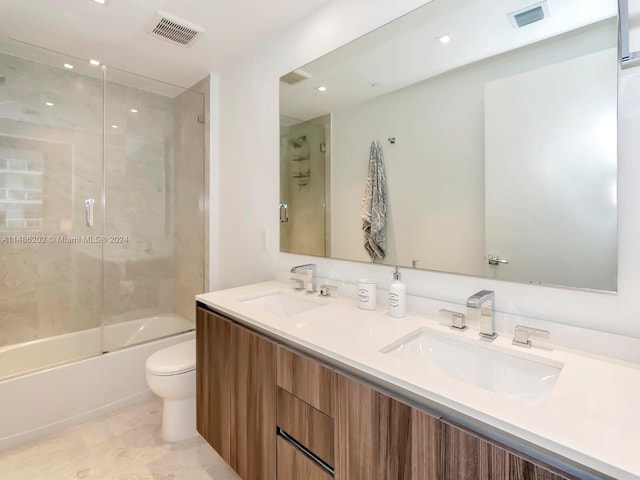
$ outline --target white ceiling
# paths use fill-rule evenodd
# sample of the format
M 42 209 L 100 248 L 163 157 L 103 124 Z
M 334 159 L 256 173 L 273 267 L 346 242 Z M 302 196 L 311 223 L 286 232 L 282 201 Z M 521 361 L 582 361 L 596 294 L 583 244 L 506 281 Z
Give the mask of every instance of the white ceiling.
M 464 65 L 484 59 L 616 16 L 617 12 L 617 0 L 547 0 L 550 16 L 542 21 L 517 29 L 513 28 L 506 14 L 534 5 L 541 0 L 435 0 L 361 38 L 300 68 L 313 76 L 294 85 L 281 84 L 280 93 L 281 113 L 289 118 L 285 123 L 311 119 L 356 103 L 385 94 Z M 446 33 L 453 35 L 454 39 L 449 45 L 441 45 L 435 38 Z M 320 85 L 327 85 L 328 91 L 321 93 L 315 89 Z
M 0 0 L 0 35 L 84 59 L 95 58 L 108 65 L 184 87 L 189 87 L 211 72 L 220 71 L 288 27 L 308 15 L 328 0 L 111 0 L 104 7 L 91 0 Z M 197 42 L 190 47 L 182 47 L 152 36 L 145 32 L 145 28 L 158 9 L 204 28 L 205 32 Z

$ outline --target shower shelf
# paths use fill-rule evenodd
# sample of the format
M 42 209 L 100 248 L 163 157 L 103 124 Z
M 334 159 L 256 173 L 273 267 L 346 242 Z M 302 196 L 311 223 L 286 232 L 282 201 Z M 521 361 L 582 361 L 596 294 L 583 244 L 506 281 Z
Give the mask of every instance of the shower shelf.
M 43 223 L 41 218 L 29 218 L 29 215 L 41 214 L 43 203 L 43 190 L 41 186 L 44 172 L 42 161 L 2 157 L 0 161 L 0 204 L 6 210 L 10 206 L 13 217 L 1 219 L 0 231 L 5 232 L 27 230 L 37 230 L 42 228 Z
M 32 160 L 2 157 L 0 160 L 0 173 L 9 173 L 32 174 L 43 174 L 43 160 Z
M 3 231 L 16 229 L 20 230 L 27 229 L 37 229 L 42 227 L 43 222 L 41 218 L 6 218 L 4 226 L 0 225 L 0 231 Z
M 301 161 L 310 160 L 310 156 L 308 155 L 304 156 L 294 156 L 290 159 L 293 161 Z
M 32 170 L 28 170 L 6 169 L 0 169 L 0 174 L 4 173 L 9 174 L 31 175 L 38 175 L 42 176 L 43 172 L 42 171 Z

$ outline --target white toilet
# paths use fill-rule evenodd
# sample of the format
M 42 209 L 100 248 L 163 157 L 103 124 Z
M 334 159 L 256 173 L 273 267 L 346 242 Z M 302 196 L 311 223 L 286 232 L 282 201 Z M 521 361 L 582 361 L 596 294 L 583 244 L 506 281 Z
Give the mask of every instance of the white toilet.
M 195 398 L 196 382 L 195 373 L 196 355 L 195 340 L 188 340 L 160 350 L 149 356 L 146 362 L 146 382 L 150 389 L 157 395 L 164 399 L 161 437 L 168 442 L 174 442 L 187 439 L 196 435 L 196 405 Z

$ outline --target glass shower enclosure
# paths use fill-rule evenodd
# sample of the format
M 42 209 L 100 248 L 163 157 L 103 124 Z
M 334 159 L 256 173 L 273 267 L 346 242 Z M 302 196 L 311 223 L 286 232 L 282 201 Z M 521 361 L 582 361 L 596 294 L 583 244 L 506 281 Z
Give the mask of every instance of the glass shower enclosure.
M 0 40 L 0 380 L 55 365 L 108 352 L 194 328 L 194 295 L 204 291 L 204 155 L 205 141 L 203 91 L 178 87 L 79 59 L 6 40 Z

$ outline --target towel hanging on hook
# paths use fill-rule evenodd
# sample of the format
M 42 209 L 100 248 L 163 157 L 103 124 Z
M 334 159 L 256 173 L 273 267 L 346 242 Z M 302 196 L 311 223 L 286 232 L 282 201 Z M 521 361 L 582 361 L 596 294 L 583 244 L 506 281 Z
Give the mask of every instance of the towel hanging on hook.
M 384 259 L 386 246 L 387 189 L 382 147 L 377 139 L 371 142 L 367 180 L 361 208 L 362 229 L 364 234 L 364 247 L 373 262 L 377 259 Z

